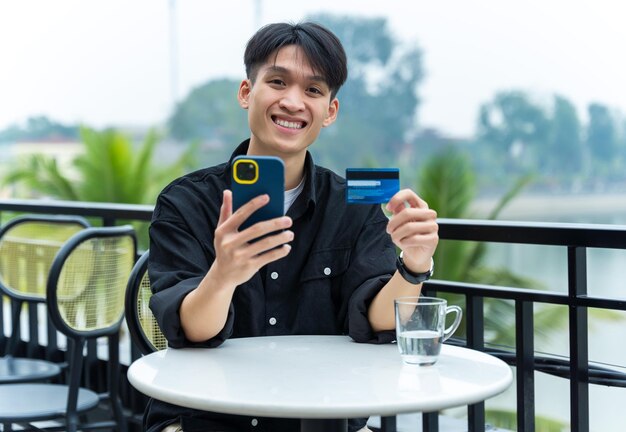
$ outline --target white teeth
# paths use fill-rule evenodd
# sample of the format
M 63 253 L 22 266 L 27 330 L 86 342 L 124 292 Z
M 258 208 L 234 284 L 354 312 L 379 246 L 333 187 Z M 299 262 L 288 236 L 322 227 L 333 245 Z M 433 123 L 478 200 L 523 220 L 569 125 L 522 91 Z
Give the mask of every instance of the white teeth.
M 290 122 L 279 119 L 275 119 L 275 123 L 280 126 L 292 129 L 301 129 L 302 127 L 302 123 L 298 122 Z

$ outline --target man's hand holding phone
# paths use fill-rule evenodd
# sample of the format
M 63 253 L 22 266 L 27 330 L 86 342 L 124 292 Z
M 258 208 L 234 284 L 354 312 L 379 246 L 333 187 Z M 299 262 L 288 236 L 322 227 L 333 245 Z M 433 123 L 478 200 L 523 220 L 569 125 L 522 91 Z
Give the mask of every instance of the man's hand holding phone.
M 291 249 L 289 242 L 293 240 L 294 235 L 292 231 L 288 230 L 292 224 L 291 217 L 283 216 L 258 222 L 240 231 L 240 227 L 247 221 L 252 214 L 269 203 L 269 196 L 264 194 L 254 198 L 233 212 L 232 204 L 233 200 L 231 191 L 225 189 L 219 218 L 215 234 L 214 244 L 216 255 L 214 265 L 217 273 L 224 283 L 239 285 L 247 281 L 262 267 L 287 255 Z
M 246 282 L 263 266 L 286 256 L 291 248 L 287 243 L 293 239 L 293 232 L 287 229 L 293 224 L 291 218 L 284 216 L 258 222 L 247 228 L 241 229 L 242 225 L 247 221 L 253 213 L 267 205 L 270 201 L 268 194 L 257 196 L 233 212 L 233 198 L 231 190 L 225 190 L 214 237 L 215 259 L 209 270 L 198 287 L 187 295 L 182 302 L 180 310 L 181 324 L 186 337 L 190 340 L 196 342 L 208 340 L 218 334 L 224 327 L 227 320 L 229 307 L 236 287 Z

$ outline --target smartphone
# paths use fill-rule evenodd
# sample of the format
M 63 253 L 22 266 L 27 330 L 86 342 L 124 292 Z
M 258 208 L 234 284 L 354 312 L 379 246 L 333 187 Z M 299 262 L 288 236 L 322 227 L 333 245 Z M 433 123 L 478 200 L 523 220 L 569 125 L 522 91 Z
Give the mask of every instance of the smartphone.
M 240 226 L 240 231 L 260 221 L 284 216 L 284 163 L 280 158 L 271 156 L 238 156 L 233 161 L 231 174 L 232 178 L 231 186 L 233 199 L 233 212 L 257 196 L 268 193 L 270 199 L 269 203 L 256 211 Z

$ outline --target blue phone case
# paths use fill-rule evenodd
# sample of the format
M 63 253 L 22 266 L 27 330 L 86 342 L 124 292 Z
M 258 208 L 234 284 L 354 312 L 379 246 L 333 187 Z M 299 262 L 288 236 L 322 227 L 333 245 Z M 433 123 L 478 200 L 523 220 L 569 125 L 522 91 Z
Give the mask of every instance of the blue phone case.
M 271 156 L 238 156 L 233 160 L 233 164 L 231 168 L 231 186 L 233 197 L 233 212 L 257 196 L 267 193 L 270 197 L 270 202 L 252 214 L 239 228 L 244 229 L 260 221 L 279 217 L 284 215 L 284 163 L 280 158 Z M 236 168 L 239 163 L 252 164 L 256 166 L 256 177 L 241 179 L 237 177 Z

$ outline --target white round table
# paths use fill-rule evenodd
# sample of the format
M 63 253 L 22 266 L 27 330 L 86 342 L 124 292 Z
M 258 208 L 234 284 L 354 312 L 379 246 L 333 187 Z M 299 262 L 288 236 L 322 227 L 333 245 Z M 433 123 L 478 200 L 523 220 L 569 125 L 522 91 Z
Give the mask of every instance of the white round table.
M 395 344 L 379 345 L 356 343 L 346 336 L 277 336 L 231 339 L 216 349 L 169 349 L 153 353 L 135 361 L 128 370 L 128 379 L 133 386 L 143 393 L 157 399 L 181 406 L 222 413 L 265 417 L 302 418 L 302 430 L 317 430 L 316 425 L 323 425 L 328 431 L 328 423 L 316 423 L 315 419 L 342 419 L 339 428 L 343 428 L 347 418 L 375 415 L 387 416 L 411 412 L 432 412 L 451 407 L 476 403 L 504 391 L 512 381 L 511 369 L 503 361 L 481 352 L 444 344 L 439 360 L 435 365 L 423 367 L 403 364 Z

